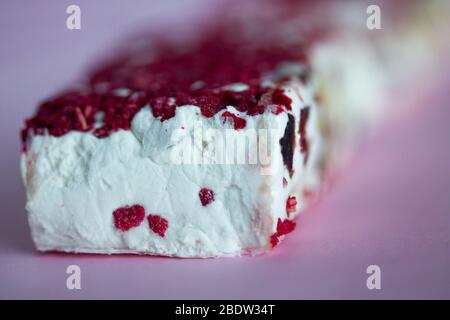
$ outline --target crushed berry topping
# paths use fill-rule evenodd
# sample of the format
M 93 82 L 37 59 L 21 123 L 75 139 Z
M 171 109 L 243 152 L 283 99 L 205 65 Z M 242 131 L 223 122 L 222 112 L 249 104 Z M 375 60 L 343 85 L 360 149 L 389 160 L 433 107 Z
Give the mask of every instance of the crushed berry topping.
M 300 117 L 299 133 L 300 137 L 300 151 L 305 155 L 304 160 L 304 164 L 307 161 L 309 153 L 309 146 L 308 141 L 306 137 L 306 125 L 309 117 L 310 107 L 306 107 L 302 109 L 301 108 Z
M 202 188 L 199 192 L 199 196 L 202 206 L 206 206 L 212 202 L 213 200 L 214 202 L 214 192 L 211 190 L 206 188 Z
M 77 90 L 63 93 L 42 103 L 39 107 L 35 116 L 27 120 L 21 134 L 22 143 L 25 148 L 29 135 L 41 135 L 47 133 L 53 136 L 61 136 L 71 131 L 89 132 L 98 138 L 104 138 L 119 130 L 129 130 L 134 117 L 144 106 L 149 106 L 154 116 L 164 121 L 175 116 L 177 108 L 186 105 L 195 105 L 199 107 L 203 116 L 211 117 L 228 106 L 233 106 L 240 112 L 253 117 L 266 112 L 269 105 L 263 96 L 270 91 L 270 102 L 290 110 L 292 101 L 281 89 L 269 89 L 261 85 L 266 76 L 271 74 L 278 66 L 287 61 L 295 61 L 307 64 L 307 48 L 319 38 L 314 31 L 305 33 L 304 40 L 294 44 L 280 41 L 249 42 L 239 30 L 234 30 L 234 24 L 228 25 L 218 24 L 193 40 L 186 50 L 180 50 L 180 44 L 176 41 L 161 40 L 156 37 L 147 42 L 153 45 L 143 45 L 123 53 L 91 74 L 87 81 Z M 237 92 L 223 88 L 234 83 L 243 83 L 247 85 L 247 90 Z M 100 113 L 104 114 L 101 124 L 97 123 L 96 116 Z M 243 127 L 243 120 L 238 120 L 234 123 L 237 128 Z M 275 114 L 279 113 L 282 109 L 276 109 Z
M 291 9 L 288 1 L 282 5 L 272 5 L 274 28 L 267 32 L 267 20 L 250 15 L 243 20 L 237 19 L 233 11 L 221 12 L 221 21 L 212 23 L 187 41 L 166 36 L 165 31 L 162 35 L 154 34 L 141 37 L 126 45 L 129 49 L 120 52 L 112 59 L 90 74 L 80 88 L 70 94 L 64 93 L 43 103 L 32 118 L 27 120 L 21 134 L 23 150 L 26 151 L 28 136 L 47 134 L 61 136 L 71 131 L 89 132 L 98 138 L 104 138 L 119 130 L 129 130 L 134 115 L 144 106 L 149 105 L 154 115 L 164 121 L 174 116 L 178 107 L 194 104 L 200 108 L 202 116 L 211 117 L 231 104 L 241 112 L 251 116 L 265 113 L 268 105 L 260 101 L 262 95 L 269 90 L 261 84 L 273 75 L 273 71 L 283 63 L 293 61 L 303 63 L 307 68 L 309 49 L 316 43 L 334 31 L 333 25 L 326 20 L 316 19 L 300 30 L 301 34 L 295 41 L 286 37 L 285 23 L 278 25 L 277 21 L 294 18 L 293 13 L 299 13 L 299 4 L 295 4 L 295 10 Z M 275 91 L 274 99 L 289 110 L 291 101 L 281 91 Z M 248 90 L 237 92 L 227 91 L 227 86 L 236 83 L 242 83 L 248 86 Z M 104 123 L 100 125 L 95 121 L 96 114 L 108 110 Z M 307 18 L 312 7 L 307 0 L 307 5 L 301 10 Z M 130 106 L 129 99 L 136 96 L 141 98 Z M 275 85 L 281 85 L 285 80 L 275 81 Z M 253 26 L 251 32 L 247 32 L 249 23 Z
M 172 103 L 170 103 L 170 99 L 166 97 L 162 97 L 158 98 L 155 98 L 150 100 L 150 104 L 152 112 L 154 116 L 154 117 L 159 118 L 161 122 L 165 120 L 169 119 L 175 116 L 175 113 L 176 105 Z
M 277 229 L 276 233 L 272 234 L 270 238 L 270 241 L 272 245 L 272 247 L 275 247 L 279 242 L 279 237 L 280 237 L 287 234 L 291 232 L 295 229 L 296 225 L 294 221 L 286 219 L 282 221 L 279 217 L 277 224 Z
M 114 223 L 115 227 L 120 230 L 124 232 L 128 231 L 132 228 L 139 226 L 142 221 L 143 221 L 145 216 L 145 212 L 144 208 L 140 205 L 134 205 L 132 206 L 127 206 L 116 209 L 113 213 Z
M 288 216 L 292 213 L 296 211 L 296 209 L 297 201 L 295 196 L 289 196 L 286 203 L 286 211 Z
M 22 141 L 25 146 L 28 134 L 32 133 L 37 135 L 42 134 L 46 131 L 51 135 L 58 137 L 63 135 L 71 131 L 91 131 L 96 137 L 101 138 L 107 137 L 110 133 L 119 130 L 129 130 L 131 125 L 131 121 L 135 115 L 144 105 L 146 101 L 145 94 L 137 92 L 128 96 L 117 96 L 112 93 L 97 94 L 93 92 L 75 92 L 71 91 L 63 94 L 58 97 L 44 102 L 39 108 L 36 116 L 25 121 L 26 128 L 22 131 Z M 102 126 L 94 129 L 95 119 L 95 115 L 100 112 L 104 114 Z
M 160 216 L 158 215 L 150 215 L 147 217 L 150 229 L 161 237 L 164 237 L 167 229 L 168 227 L 168 221 Z
M 246 124 L 246 120 L 237 116 L 234 114 L 230 112 L 227 111 L 222 114 L 223 123 L 227 123 L 225 122 L 230 121 L 233 123 L 235 131 L 240 129 L 245 128 Z

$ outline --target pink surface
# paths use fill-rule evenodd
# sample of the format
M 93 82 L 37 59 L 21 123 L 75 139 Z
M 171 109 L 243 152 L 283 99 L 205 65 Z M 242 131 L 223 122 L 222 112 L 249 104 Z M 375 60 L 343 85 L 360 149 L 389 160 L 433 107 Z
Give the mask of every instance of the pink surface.
M 391 122 L 359 150 L 353 160 L 328 189 L 319 203 L 300 218 L 297 230 L 270 254 L 251 258 L 191 260 L 133 256 L 116 256 L 40 254 L 33 249 L 26 220 L 24 191 L 19 176 L 19 144 L 18 133 L 22 120 L 31 113 L 38 101 L 79 77 L 92 58 L 129 31 L 136 22 L 157 26 L 163 18 L 165 24 L 173 24 L 183 19 L 191 19 L 199 13 L 190 8 L 203 7 L 206 1 L 177 1 L 177 8 L 156 0 L 151 5 L 143 1 L 133 1 L 127 9 L 119 6 L 120 1 L 78 1 L 84 18 L 81 32 L 65 30 L 65 8 L 71 3 L 64 1 L 42 1 L 33 5 L 24 1 L 2 1 L 0 13 L 0 38 L 3 46 L 0 52 L 1 142 L 0 284 L 0 298 L 139 298 L 150 299 L 179 298 L 291 299 L 296 298 L 450 298 L 450 93 L 445 91 L 450 82 L 448 65 L 443 71 L 444 85 L 419 99 L 403 96 L 401 103 L 418 105 L 417 112 Z M 82 273 L 82 290 L 66 290 L 66 267 L 72 264 L 80 265 Z M 372 264 L 380 265 L 382 273 L 382 290 L 366 289 L 366 267 Z M 185 17 L 174 16 L 178 12 L 183 12 Z

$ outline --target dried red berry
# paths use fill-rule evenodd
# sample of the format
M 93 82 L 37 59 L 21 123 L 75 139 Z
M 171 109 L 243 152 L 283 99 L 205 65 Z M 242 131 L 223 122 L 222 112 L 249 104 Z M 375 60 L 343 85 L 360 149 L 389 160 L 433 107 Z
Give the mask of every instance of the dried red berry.
M 149 215 L 148 218 L 147 217 L 150 229 L 161 237 L 164 237 L 167 229 L 168 227 L 168 221 L 160 216 L 158 215 Z
M 162 121 L 169 119 L 175 116 L 175 112 L 176 106 L 175 104 L 171 104 L 169 99 L 164 97 L 159 97 L 161 98 L 152 99 L 150 102 L 151 109 L 154 116 L 158 118 Z
M 284 112 L 285 111 L 283 107 L 279 105 L 271 109 L 271 112 L 276 115 L 278 115 Z
M 234 114 L 230 112 L 227 111 L 222 114 L 223 123 L 227 123 L 225 122 L 230 121 L 233 123 L 235 131 L 240 129 L 245 128 L 246 124 L 246 120 L 237 116 Z
M 145 215 L 145 210 L 142 206 L 138 205 L 134 205 L 132 206 L 127 206 L 116 209 L 113 213 L 114 223 L 116 228 L 124 232 L 130 230 L 131 228 L 139 226 L 144 219 Z
M 214 202 L 214 192 L 211 190 L 206 188 L 202 188 L 199 192 L 199 196 L 202 206 L 206 206 L 212 202 L 213 200 Z
M 276 233 L 272 234 L 270 238 L 270 241 L 272 245 L 272 247 L 276 246 L 279 242 L 279 237 L 280 237 L 287 234 L 291 232 L 295 229 L 296 225 L 297 224 L 293 221 L 288 219 L 283 220 L 283 221 L 279 218 L 277 222 L 277 229 Z
M 188 104 L 199 106 L 201 110 L 202 115 L 208 118 L 213 116 L 219 111 L 224 108 L 223 107 L 223 106 L 220 102 L 220 97 L 216 94 L 205 92 L 204 94 L 196 97 L 190 98 L 188 100 Z
M 279 242 L 279 240 L 277 235 L 276 233 L 272 235 L 271 234 L 270 240 L 272 247 L 275 247 Z
M 95 136 L 100 139 L 102 138 L 106 138 L 109 134 L 109 129 L 105 127 L 100 127 L 102 128 L 98 128 L 93 131 L 94 136 Z
M 289 110 L 291 110 L 291 107 L 292 99 L 287 96 L 284 94 L 284 90 L 278 88 L 274 90 L 274 91 L 272 94 L 272 99 L 273 103 L 279 105 L 283 105 Z
M 288 219 L 283 220 L 283 222 L 279 217 L 277 224 L 277 235 L 280 236 L 285 235 L 291 232 L 295 229 L 296 225 L 296 222 Z

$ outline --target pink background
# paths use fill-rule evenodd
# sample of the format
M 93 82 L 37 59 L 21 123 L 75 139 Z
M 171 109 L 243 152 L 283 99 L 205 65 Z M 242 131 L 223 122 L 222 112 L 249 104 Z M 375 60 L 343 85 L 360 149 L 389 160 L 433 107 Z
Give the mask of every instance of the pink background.
M 444 64 L 439 79 L 444 83 L 419 97 L 403 96 L 397 102 L 416 105 L 416 111 L 389 123 L 360 148 L 353 160 L 326 191 L 321 200 L 298 221 L 298 229 L 274 251 L 264 256 L 229 259 L 176 259 L 134 256 L 116 256 L 40 254 L 33 250 L 26 218 L 24 192 L 19 175 L 19 142 L 18 133 L 24 118 L 30 116 L 39 101 L 80 78 L 92 61 L 136 28 L 145 25 L 154 29 L 166 26 L 176 27 L 186 21 L 193 21 L 209 10 L 213 2 L 208 0 L 170 1 L 23 1 L 3 0 L 0 5 L 0 29 L 1 165 L 0 190 L 1 198 L 0 229 L 0 298 L 74 298 L 217 299 L 374 298 L 450 298 L 450 91 L 450 65 Z M 70 31 L 65 28 L 65 8 L 74 2 L 82 8 L 82 31 Z M 82 290 L 66 290 L 66 266 L 78 264 L 82 271 Z M 382 273 L 382 290 L 366 289 L 366 267 L 372 264 L 380 265 Z M 424 77 L 424 83 L 434 80 Z

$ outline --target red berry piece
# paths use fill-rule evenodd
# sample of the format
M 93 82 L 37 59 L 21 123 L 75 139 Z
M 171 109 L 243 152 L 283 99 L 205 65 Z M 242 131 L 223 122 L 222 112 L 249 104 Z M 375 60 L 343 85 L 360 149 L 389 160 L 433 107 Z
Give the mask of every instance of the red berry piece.
M 291 232 L 295 229 L 296 225 L 296 222 L 291 220 L 286 219 L 282 221 L 279 217 L 277 224 L 277 235 L 280 236 L 285 235 Z
M 278 115 L 284 112 L 285 111 L 283 107 L 279 105 L 275 106 L 275 107 L 271 109 L 271 112 L 276 115 Z
M 214 192 L 211 190 L 206 188 L 202 188 L 199 192 L 199 196 L 202 206 L 206 206 L 212 202 L 213 200 L 214 202 Z
M 284 94 L 284 90 L 277 88 L 279 89 L 275 89 L 272 95 L 272 99 L 273 103 L 279 105 L 283 105 L 289 110 L 291 110 L 291 107 L 292 99 L 287 96 Z
M 168 227 L 168 221 L 160 216 L 158 215 L 149 215 L 148 218 L 147 217 L 150 229 L 161 237 L 165 237 L 165 234 Z
M 287 234 L 291 232 L 295 229 L 296 225 L 294 221 L 286 219 L 283 221 L 279 218 L 277 222 L 277 229 L 276 233 L 272 234 L 270 238 L 270 240 L 272 247 L 275 247 L 279 242 L 279 237 L 280 237 Z
M 277 234 L 275 233 L 276 234 L 272 234 L 270 240 L 272 247 L 275 247 L 279 242 L 279 240 Z
M 297 201 L 295 196 L 289 196 L 286 202 L 286 208 L 287 214 L 289 217 L 290 213 L 292 213 L 296 211 L 296 209 Z
M 127 206 L 116 209 L 113 213 L 114 223 L 115 227 L 120 230 L 124 232 L 128 231 L 132 228 L 139 226 L 144 219 L 145 215 L 145 211 L 143 207 L 139 205 L 135 205 L 131 206 Z
M 236 130 L 237 130 L 245 128 L 246 124 L 246 120 L 237 116 L 234 114 L 230 112 L 227 111 L 222 114 L 223 123 L 230 121 L 233 123 L 235 131 Z

